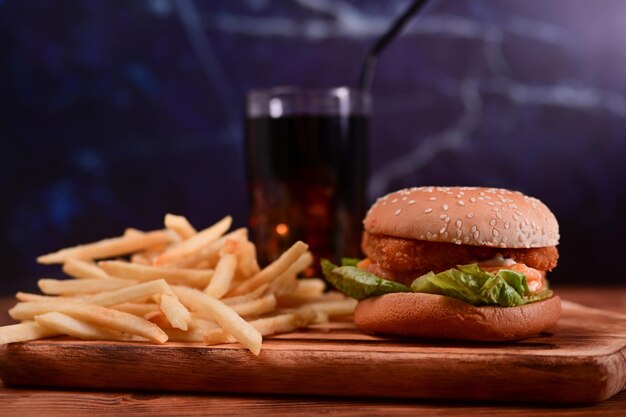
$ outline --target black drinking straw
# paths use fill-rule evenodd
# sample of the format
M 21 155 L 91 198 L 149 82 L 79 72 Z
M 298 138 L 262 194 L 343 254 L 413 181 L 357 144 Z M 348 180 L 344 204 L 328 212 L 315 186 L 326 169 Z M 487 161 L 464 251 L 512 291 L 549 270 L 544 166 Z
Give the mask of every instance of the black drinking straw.
M 361 91 L 369 91 L 370 89 L 377 59 L 380 54 L 386 47 L 404 27 L 413 15 L 418 11 L 426 4 L 428 0 L 415 0 L 405 12 L 401 15 L 397 19 L 377 42 L 373 46 L 368 52 L 363 63 L 359 80 L 359 87 Z

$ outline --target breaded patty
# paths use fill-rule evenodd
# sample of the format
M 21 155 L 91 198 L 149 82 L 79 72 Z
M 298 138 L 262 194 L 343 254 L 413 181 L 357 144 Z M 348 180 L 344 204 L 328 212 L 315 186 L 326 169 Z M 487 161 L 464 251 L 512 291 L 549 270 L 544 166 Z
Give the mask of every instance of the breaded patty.
M 541 271 L 549 271 L 556 267 L 558 258 L 558 251 L 555 246 L 539 248 L 505 248 L 482 246 L 459 245 L 451 243 L 443 243 L 393 237 L 364 232 L 362 242 L 362 248 L 364 252 L 372 262 L 367 269 L 371 272 L 385 278 L 402 282 L 406 281 L 410 283 L 413 279 L 431 271 L 437 273 L 454 267 L 458 265 L 489 260 L 500 254 L 505 258 L 509 258 Z

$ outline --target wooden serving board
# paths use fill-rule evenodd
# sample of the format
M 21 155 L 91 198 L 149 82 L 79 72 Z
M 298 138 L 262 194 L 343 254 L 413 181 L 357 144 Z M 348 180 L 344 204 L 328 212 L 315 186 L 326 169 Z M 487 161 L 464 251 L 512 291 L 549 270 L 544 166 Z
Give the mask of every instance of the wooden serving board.
M 237 344 L 206 347 L 201 344 L 169 343 L 162 345 L 113 342 L 91 342 L 59 338 L 0 346 L 0 377 L 7 386 L 186 391 L 233 393 L 253 393 L 444 399 L 532 402 L 587 403 L 605 400 L 623 389 L 626 384 L 626 315 L 589 308 L 563 301 L 563 319 L 549 332 L 538 337 L 511 343 L 483 343 L 449 342 L 369 336 L 358 332 L 348 320 L 327 324 L 297 332 L 265 339 L 261 354 L 257 358 Z

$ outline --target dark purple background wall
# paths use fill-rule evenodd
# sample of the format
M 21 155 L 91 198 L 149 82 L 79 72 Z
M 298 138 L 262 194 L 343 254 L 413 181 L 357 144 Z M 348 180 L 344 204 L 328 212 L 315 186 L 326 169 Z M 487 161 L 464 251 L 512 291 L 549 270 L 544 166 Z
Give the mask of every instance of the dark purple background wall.
M 238 225 L 246 224 L 247 204 L 243 160 L 242 97 L 249 88 L 285 84 L 316 86 L 354 85 L 365 50 L 406 5 L 406 1 L 257 0 L 221 2 L 191 0 L 113 1 L 0 0 L 0 237 L 0 293 L 35 288 L 36 277 L 58 274 L 58 269 L 35 265 L 34 256 L 65 246 L 121 233 L 124 227 L 158 228 L 166 211 L 185 214 L 200 227 L 227 213 L 233 213 Z M 417 185 L 474 184 L 517 188 L 544 200 L 555 212 L 562 226 L 561 262 L 552 282 L 624 282 L 623 257 L 626 230 L 626 55 L 626 2 L 620 0 L 584 1 L 435 0 L 382 57 L 374 83 L 375 108 L 372 119 L 370 199 L 398 187 Z

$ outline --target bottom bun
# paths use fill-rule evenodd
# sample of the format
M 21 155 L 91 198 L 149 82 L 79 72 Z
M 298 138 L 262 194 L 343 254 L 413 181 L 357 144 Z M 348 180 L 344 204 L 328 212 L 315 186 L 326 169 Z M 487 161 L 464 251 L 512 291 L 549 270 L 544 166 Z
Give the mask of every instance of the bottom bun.
M 554 296 L 545 300 L 514 307 L 500 307 L 494 306 L 476 307 L 462 301 L 450 297 L 423 293 L 394 293 L 359 301 L 353 317 L 356 325 L 362 331 L 388 334 L 429 338 L 483 341 L 506 341 L 522 339 L 536 335 L 557 323 L 561 310 L 560 297 Z

